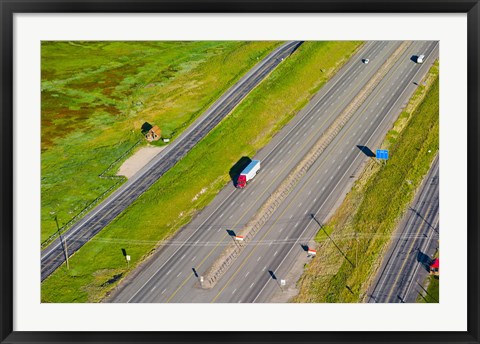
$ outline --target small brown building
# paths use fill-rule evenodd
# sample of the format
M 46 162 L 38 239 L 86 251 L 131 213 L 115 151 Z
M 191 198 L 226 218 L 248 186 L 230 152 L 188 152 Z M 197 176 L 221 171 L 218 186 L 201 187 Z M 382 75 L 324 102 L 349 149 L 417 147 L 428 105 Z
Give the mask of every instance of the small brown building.
M 159 140 L 161 137 L 161 129 L 156 125 L 155 125 L 145 134 L 145 138 L 150 142 Z

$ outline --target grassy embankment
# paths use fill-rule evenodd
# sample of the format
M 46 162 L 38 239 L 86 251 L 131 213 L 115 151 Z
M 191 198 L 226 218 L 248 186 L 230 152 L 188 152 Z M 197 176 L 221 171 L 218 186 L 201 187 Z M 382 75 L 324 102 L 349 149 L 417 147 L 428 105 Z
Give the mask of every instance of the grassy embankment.
M 427 289 L 424 294 L 425 295 L 419 295 L 418 299 L 417 300 L 418 303 L 439 303 L 439 277 L 437 276 L 433 276 L 433 275 L 428 277 L 429 280 Z
M 143 122 L 160 125 L 163 137 L 175 138 L 230 86 L 281 42 L 42 42 L 42 174 L 41 189 L 42 193 L 41 242 L 57 232 L 56 215 L 61 228 L 98 198 L 103 198 L 124 181 L 124 177 L 110 178 L 98 178 L 103 173 L 108 176 L 114 175 L 123 161 L 139 147 L 147 144 L 140 132 Z
M 384 140 L 381 148 L 390 150 L 390 157 L 386 165 L 372 161 L 367 164 L 362 174 L 331 219 L 317 234 L 316 239 L 318 243 L 317 256 L 306 267 L 303 275 L 298 283 L 299 293 L 292 302 L 358 302 L 362 300 L 388 246 L 392 233 L 405 210 L 414 197 L 415 191 L 428 171 L 439 146 L 439 96 L 438 63 L 434 64 L 425 80 L 426 84 L 418 88 Z M 344 255 L 356 266 L 358 256 L 358 264 L 355 268 L 345 259 Z
M 307 102 L 311 95 L 321 87 L 348 58 L 361 43 L 357 42 L 307 42 L 288 58 L 223 121 L 183 159 L 160 179 L 130 207 L 70 259 L 70 271 L 63 265 L 42 284 L 42 302 L 95 302 L 99 300 L 118 283 L 119 278 L 124 276 L 128 271 L 121 249 L 125 249 L 132 259 L 129 269 L 132 269 L 155 249 L 159 241 L 166 239 L 182 226 L 189 222 L 194 214 L 209 203 L 223 186 L 229 182 L 228 170 L 243 156 L 253 156 L 257 150 L 266 144 Z

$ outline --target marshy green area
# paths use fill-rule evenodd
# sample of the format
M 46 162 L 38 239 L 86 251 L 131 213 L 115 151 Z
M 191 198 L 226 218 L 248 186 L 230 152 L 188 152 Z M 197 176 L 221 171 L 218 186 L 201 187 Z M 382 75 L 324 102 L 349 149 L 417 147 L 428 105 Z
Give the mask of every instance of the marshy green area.
M 305 42 L 294 54 L 279 65 L 241 104 L 182 159 L 124 212 L 105 228 L 70 259 L 70 270 L 64 265 L 42 283 L 42 302 L 98 302 L 131 270 L 154 250 L 160 241 L 165 239 L 191 220 L 192 216 L 208 204 L 225 184 L 230 183 L 228 171 L 242 156 L 252 156 L 262 147 L 307 103 L 309 99 L 348 59 L 362 43 L 342 41 L 338 42 Z M 121 249 L 132 257 L 128 269 Z M 209 95 L 213 100 L 220 95 L 216 89 Z M 171 97 L 179 96 L 183 91 L 178 89 Z M 124 125 L 131 129 L 128 119 Z
M 237 41 L 221 42 L 208 41 L 190 42 L 42 42 L 41 109 L 41 193 L 41 243 L 57 232 L 56 216 L 60 228 L 84 210 L 109 194 L 124 181 L 123 177 L 112 178 L 123 161 L 137 149 L 147 144 L 141 133 L 141 126 L 146 122 L 158 125 L 161 129 L 163 137 L 174 139 L 226 90 L 281 42 L 241 42 Z
M 374 161 L 368 163 L 361 177 L 356 182 L 340 207 L 316 237 L 318 244 L 317 255 L 306 267 L 304 273 L 298 283 L 299 292 L 292 302 L 337 302 L 342 303 L 361 302 L 365 295 L 391 239 L 392 234 L 405 210 L 413 199 L 416 190 L 427 173 L 439 149 L 439 69 L 437 61 L 426 76 L 424 85 L 419 86 L 409 103 L 385 138 L 381 149 L 390 149 L 390 156 L 387 165 L 379 164 Z

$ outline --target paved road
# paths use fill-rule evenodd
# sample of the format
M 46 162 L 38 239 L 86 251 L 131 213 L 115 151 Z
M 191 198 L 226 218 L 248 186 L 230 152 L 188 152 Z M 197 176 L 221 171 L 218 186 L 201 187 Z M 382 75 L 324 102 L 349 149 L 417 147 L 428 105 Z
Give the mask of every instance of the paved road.
M 402 105 L 407 102 L 416 87 L 414 82 L 418 82 L 427 71 L 429 66 L 438 55 L 438 45 L 434 42 L 414 42 L 393 67 L 373 93 L 368 98 L 312 167 L 295 190 L 270 219 L 263 229 L 263 235 L 258 236 L 256 245 L 249 245 L 242 255 L 234 264 L 216 287 L 212 295 L 202 295 L 198 300 L 213 302 L 267 302 L 275 295 L 281 292 L 279 281 L 289 274 L 291 268 L 295 262 L 306 255 L 303 245 L 308 245 L 335 205 L 351 187 L 356 173 L 369 158 L 359 147 L 363 146 L 375 151 L 375 147 L 380 143 L 400 112 Z M 428 57 L 425 65 L 416 65 L 409 58 L 421 52 Z M 294 279 L 286 282 L 294 283 Z
M 439 232 L 439 162 L 437 157 L 424 181 L 411 206 L 402 220 L 388 253 L 385 257 L 381 267 L 378 272 L 376 280 L 368 294 L 367 302 L 374 303 L 407 303 L 416 302 L 417 296 L 423 292 L 423 284 L 428 274 L 429 263 L 438 246 Z
M 100 231 L 132 203 L 156 181 L 182 158 L 203 138 L 254 88 L 284 59 L 294 52 L 302 42 L 295 41 L 286 43 L 270 54 L 233 86 L 216 102 L 192 125 L 170 145 L 134 176 L 130 179 L 110 196 L 75 225 L 65 234 L 41 252 L 41 281 L 45 279 L 65 261 L 65 255 L 61 239 L 68 243 L 68 254 L 71 255 L 75 252 Z
M 327 83 L 303 110 L 264 148 L 254 158 L 262 161 L 262 171 L 244 190 L 235 190 L 231 184 L 224 188 L 211 204 L 207 207 L 167 245 L 161 248 L 156 255 L 124 283 L 109 301 L 118 302 L 211 302 L 221 288 L 221 283 L 211 290 L 198 289 L 198 278 L 208 269 L 225 247 L 232 239 L 227 230 L 237 231 L 245 226 L 258 209 L 315 143 L 322 134 L 397 47 L 401 42 L 368 42 L 361 51 L 344 66 L 331 81 Z M 418 53 L 415 48 L 423 50 L 424 42 L 414 44 L 405 54 L 403 66 L 409 66 L 412 76 L 422 67 L 409 60 L 410 56 Z M 307 203 L 298 202 L 301 213 L 286 219 L 282 217 L 277 223 L 285 225 L 303 216 Z M 257 246 L 266 247 L 270 241 L 261 239 L 258 244 L 252 243 L 236 263 L 241 265 L 250 252 L 249 249 Z M 262 279 L 264 270 L 240 278 L 238 287 L 232 290 L 242 288 L 244 280 L 251 279 L 256 284 L 258 278 Z M 288 231 L 301 228 L 299 223 L 285 232 L 289 239 L 283 241 L 283 246 L 290 247 L 295 240 L 295 232 L 289 235 Z M 361 62 L 362 57 L 371 59 L 367 66 Z M 400 91 L 406 88 L 409 81 L 399 86 Z M 228 274 L 222 278 L 223 284 L 229 280 Z M 253 266 L 263 267 L 262 263 L 253 262 Z M 238 302 L 227 297 L 224 302 Z M 261 237 L 263 232 L 269 229 L 263 229 L 256 237 Z M 229 272 L 233 274 L 236 269 L 233 265 Z M 356 155 L 361 151 L 354 145 Z M 252 302 L 252 298 L 241 302 Z M 396 79 L 389 78 L 397 85 Z M 278 256 L 273 251 L 271 257 Z M 313 203 L 320 201 L 319 197 Z M 276 210 L 279 215 L 282 210 Z M 273 240 L 279 240 L 276 236 Z

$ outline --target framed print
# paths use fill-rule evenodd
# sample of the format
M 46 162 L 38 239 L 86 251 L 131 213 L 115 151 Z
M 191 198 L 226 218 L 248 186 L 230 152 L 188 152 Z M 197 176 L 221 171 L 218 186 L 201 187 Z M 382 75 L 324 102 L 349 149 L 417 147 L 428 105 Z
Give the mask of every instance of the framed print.
M 183 2 L 85 1 L 1 1 L 2 204 L 0 306 L 2 343 L 33 342 L 351 342 L 370 341 L 479 343 L 478 284 L 479 267 L 478 246 L 478 93 L 479 1 L 368 2 L 200 1 Z

